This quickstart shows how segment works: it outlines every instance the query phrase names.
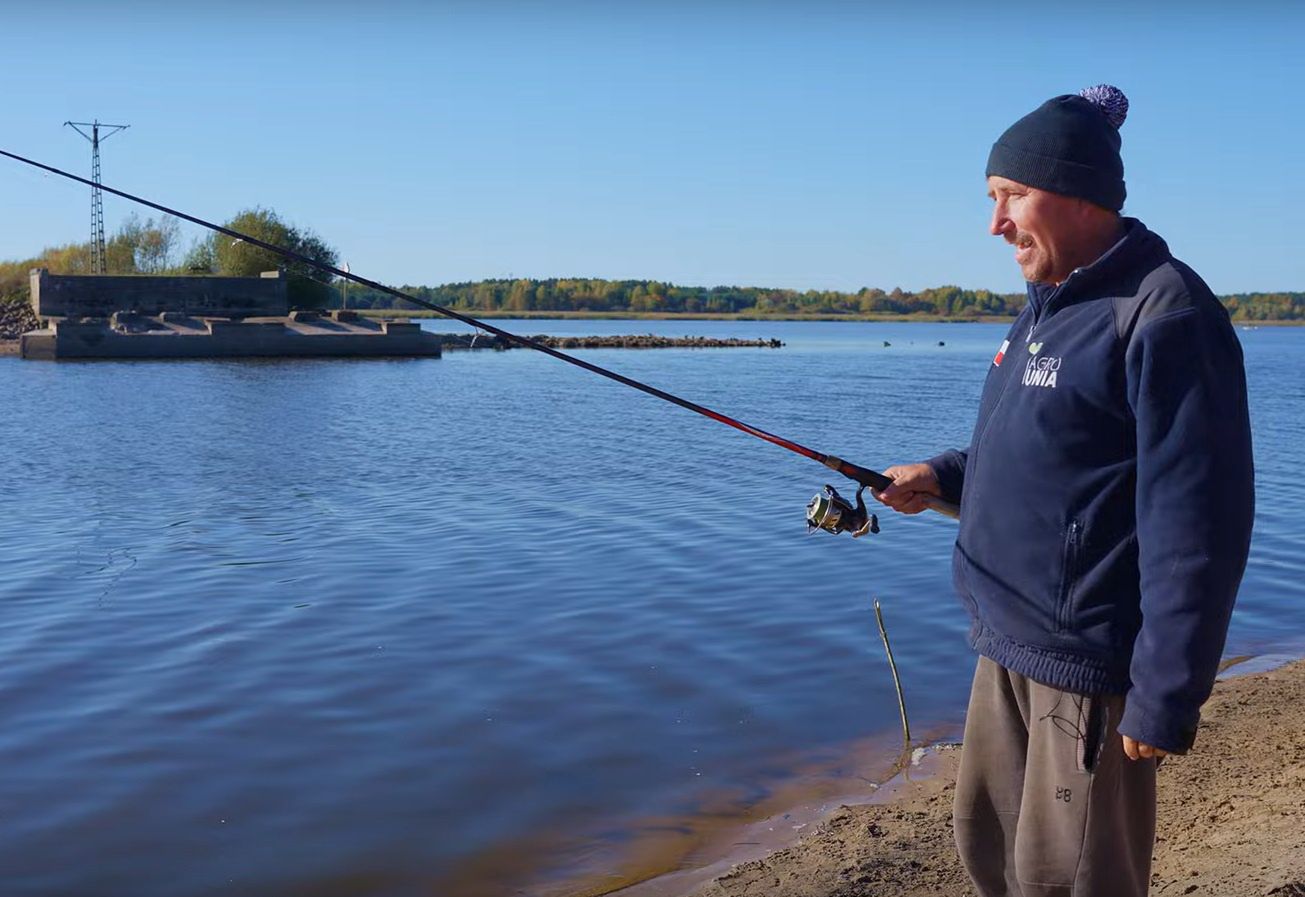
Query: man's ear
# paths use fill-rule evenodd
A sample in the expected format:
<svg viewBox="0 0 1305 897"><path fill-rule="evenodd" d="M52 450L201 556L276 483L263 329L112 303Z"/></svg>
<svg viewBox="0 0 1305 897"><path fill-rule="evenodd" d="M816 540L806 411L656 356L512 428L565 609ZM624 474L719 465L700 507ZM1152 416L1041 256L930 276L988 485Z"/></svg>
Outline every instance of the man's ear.
<svg viewBox="0 0 1305 897"><path fill-rule="evenodd" d="M1074 210L1077 220L1084 224L1091 223L1097 223L1104 224L1106 219L1118 220L1120 215L1115 211L1096 204L1088 200L1074 197Z"/></svg>

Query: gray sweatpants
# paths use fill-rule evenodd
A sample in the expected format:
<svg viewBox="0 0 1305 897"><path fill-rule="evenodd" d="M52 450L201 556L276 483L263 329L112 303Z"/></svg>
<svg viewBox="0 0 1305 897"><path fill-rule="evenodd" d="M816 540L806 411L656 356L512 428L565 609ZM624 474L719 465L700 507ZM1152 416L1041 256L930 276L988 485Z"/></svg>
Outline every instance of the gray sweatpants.
<svg viewBox="0 0 1305 897"><path fill-rule="evenodd" d="M1128 760L1116 729L1125 704L1123 696L1082 696L1046 687L981 656L976 669L968 711L954 807L955 836L960 857L981 897L1145 897L1148 889L1155 825L1155 760Z"/></svg>

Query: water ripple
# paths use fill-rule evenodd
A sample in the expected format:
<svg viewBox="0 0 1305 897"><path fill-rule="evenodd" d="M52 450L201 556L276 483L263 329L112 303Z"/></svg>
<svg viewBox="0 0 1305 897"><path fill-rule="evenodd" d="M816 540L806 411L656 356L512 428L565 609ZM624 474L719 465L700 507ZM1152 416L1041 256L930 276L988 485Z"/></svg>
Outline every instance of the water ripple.
<svg viewBox="0 0 1305 897"><path fill-rule="evenodd" d="M881 598L914 716L921 726L958 719L972 663L945 561L955 529L941 518L886 519L882 536L857 542L804 533L803 507L827 476L805 459L528 352L457 354L437 361L36 364L0 358L0 390L41 398L9 407L0 434L12 457L42 462L4 485L0 538L7 547L0 639L6 650L0 761L8 776L0 855L9 891L36 894L85 892L90 869L101 895L375 893L472 880L488 857L522 870L594 831L617 843L648 818L697 807L710 794L761 796L799 764L894 730L898 712L870 604ZM879 467L966 441L981 379L1004 329L994 325L642 323L641 330L784 338L784 351L583 352L584 356L807 444ZM1252 558L1230 636L1230 651L1292 651L1305 627L1305 541L1296 520L1305 499L1305 389L1304 333L1266 330L1245 333L1260 499ZM548 322L552 332L620 332L628 322Z"/></svg>

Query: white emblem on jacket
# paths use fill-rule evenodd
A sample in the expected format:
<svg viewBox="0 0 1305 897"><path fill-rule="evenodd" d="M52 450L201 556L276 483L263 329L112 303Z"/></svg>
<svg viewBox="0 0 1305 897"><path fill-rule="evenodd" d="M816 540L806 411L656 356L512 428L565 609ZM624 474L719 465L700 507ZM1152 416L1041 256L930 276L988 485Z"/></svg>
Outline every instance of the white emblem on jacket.
<svg viewBox="0 0 1305 897"><path fill-rule="evenodd" d="M1057 356L1037 356L1027 361L1021 384L1025 386L1056 388L1058 375L1062 362L1062 358Z"/></svg>

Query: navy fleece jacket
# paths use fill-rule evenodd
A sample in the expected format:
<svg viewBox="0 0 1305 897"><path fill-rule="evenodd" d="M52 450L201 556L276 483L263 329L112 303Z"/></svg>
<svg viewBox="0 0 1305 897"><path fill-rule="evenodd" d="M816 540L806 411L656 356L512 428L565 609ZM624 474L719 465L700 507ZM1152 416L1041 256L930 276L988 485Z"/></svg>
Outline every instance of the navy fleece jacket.
<svg viewBox="0 0 1305 897"><path fill-rule="evenodd" d="M1029 299L988 372L970 447L930 459L945 497L962 505L953 564L955 586L972 619L970 642L977 651L1010 669L1057 688L1084 694L1128 693L1120 733L1171 752L1185 752L1194 740L1200 707L1210 694L1249 547L1254 501L1251 441L1241 349L1224 308L1194 272L1171 256L1164 241L1134 219L1124 219L1125 236L1093 265L1076 270L1062 285L1029 284Z"/></svg>

